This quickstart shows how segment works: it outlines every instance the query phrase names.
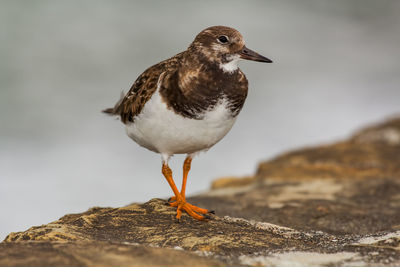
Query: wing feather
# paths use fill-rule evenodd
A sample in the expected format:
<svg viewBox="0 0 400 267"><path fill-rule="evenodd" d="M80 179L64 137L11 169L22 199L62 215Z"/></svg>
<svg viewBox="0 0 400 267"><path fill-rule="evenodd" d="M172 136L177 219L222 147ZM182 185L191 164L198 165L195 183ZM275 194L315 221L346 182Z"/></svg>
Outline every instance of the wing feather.
<svg viewBox="0 0 400 267"><path fill-rule="evenodd" d="M181 53L171 58L161 62L149 68L140 75L133 84L128 92L116 103L114 107L103 110L103 112L112 115L119 115L123 123L133 122L135 118L142 110L145 104L151 97L157 89L157 84L161 74L166 71L171 71L176 70L178 64L179 58L183 55Z"/></svg>

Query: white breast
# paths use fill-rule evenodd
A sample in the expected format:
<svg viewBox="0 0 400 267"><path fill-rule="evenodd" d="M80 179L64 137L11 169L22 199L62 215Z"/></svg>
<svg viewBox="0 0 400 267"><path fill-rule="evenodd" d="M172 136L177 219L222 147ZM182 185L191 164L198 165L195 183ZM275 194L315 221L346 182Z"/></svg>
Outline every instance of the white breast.
<svg viewBox="0 0 400 267"><path fill-rule="evenodd" d="M135 119L133 123L128 123L126 126L127 135L140 145L152 151L167 155L180 154L189 154L208 149L224 137L232 127L236 119L227 106L228 102L223 99L214 107L204 113L203 119L192 119L183 117L167 107L167 105L163 102L158 90L157 90L145 105L141 113Z"/></svg>

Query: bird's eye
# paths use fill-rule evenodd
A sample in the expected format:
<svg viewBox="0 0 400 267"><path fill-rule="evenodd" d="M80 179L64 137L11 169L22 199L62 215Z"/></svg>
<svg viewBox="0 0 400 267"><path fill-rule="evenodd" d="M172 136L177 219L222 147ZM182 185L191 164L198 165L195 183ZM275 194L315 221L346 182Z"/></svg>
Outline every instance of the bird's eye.
<svg viewBox="0 0 400 267"><path fill-rule="evenodd" d="M223 35L221 37L220 35L217 39L220 43L225 44L229 42L227 41L229 41L227 36Z"/></svg>

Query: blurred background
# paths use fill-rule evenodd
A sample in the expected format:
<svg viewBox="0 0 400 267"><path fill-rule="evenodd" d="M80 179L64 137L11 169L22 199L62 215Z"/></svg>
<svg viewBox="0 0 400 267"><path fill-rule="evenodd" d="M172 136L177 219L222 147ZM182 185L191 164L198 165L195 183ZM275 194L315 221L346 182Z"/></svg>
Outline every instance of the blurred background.
<svg viewBox="0 0 400 267"><path fill-rule="evenodd" d="M51 0L23 1L11 0L0 3L0 241L11 231L18 231L54 220L67 213L82 212L93 206L119 206L156 197L168 197L173 194L161 173L160 156L141 148L126 136L123 125L117 120L99 113L103 108L110 107L116 102L122 90L128 90L138 75L148 67L185 49L202 29L214 25L227 25L238 29L244 36L248 47L274 60L273 65L241 61L241 69L245 72L250 83L249 95L244 108L231 132L212 149L194 160L188 183L188 194L206 191L213 179L223 176L239 176L253 174L259 162L291 149L335 141L346 137L360 127L400 112L400 0L333 0L205 1L109 1L103 0L81 1L63 1ZM170 162L180 185L183 156L176 156Z"/></svg>

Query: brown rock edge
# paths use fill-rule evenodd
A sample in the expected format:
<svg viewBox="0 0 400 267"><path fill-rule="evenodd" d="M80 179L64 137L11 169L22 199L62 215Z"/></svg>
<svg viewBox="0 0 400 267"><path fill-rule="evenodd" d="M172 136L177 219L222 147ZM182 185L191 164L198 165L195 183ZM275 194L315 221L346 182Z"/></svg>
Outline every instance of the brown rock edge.
<svg viewBox="0 0 400 267"><path fill-rule="evenodd" d="M195 221L186 215L179 224L174 218L175 210L165 205L165 200L153 199L143 204L134 204L119 208L93 208L83 213L66 215L57 221L21 232L9 234L0 245L0 266L222 266L270 266L294 263L306 266L353 264L400 264L400 118L394 118L381 124L362 130L346 141L287 153L269 161L260 164L255 176L242 179L226 178L215 182L212 190L188 200L193 204L215 209L218 215L206 222Z"/></svg>

